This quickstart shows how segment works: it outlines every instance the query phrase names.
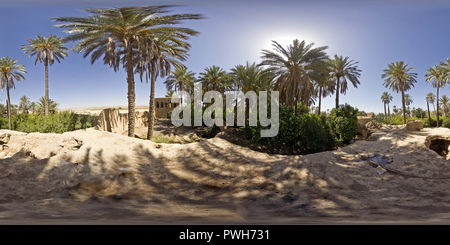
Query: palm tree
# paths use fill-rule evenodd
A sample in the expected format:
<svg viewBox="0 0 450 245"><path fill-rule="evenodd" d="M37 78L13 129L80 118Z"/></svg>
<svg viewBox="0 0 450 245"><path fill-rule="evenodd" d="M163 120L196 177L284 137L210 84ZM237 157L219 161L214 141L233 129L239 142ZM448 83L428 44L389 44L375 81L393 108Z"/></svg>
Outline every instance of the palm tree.
<svg viewBox="0 0 450 245"><path fill-rule="evenodd" d="M449 99L446 95L442 95L439 101L441 104L443 108L443 113L445 118L446 116L446 114L447 112L450 99L450 97Z"/></svg>
<svg viewBox="0 0 450 245"><path fill-rule="evenodd" d="M436 109L434 104L436 100L436 95L434 95L434 94L430 92L430 93L427 94L426 99L428 103L429 100L429 104L430 102L433 106L435 112Z"/></svg>
<svg viewBox="0 0 450 245"><path fill-rule="evenodd" d="M41 114L45 113L45 96L41 96L35 105L35 110L37 114ZM57 102L50 99L49 100L48 106L49 108L49 112L50 114L58 112L57 111L58 104Z"/></svg>
<svg viewBox="0 0 450 245"><path fill-rule="evenodd" d="M22 113L28 113L28 111L30 107L31 103L30 104L30 99L24 95L20 98L19 108L22 110Z"/></svg>
<svg viewBox="0 0 450 245"><path fill-rule="evenodd" d="M251 91L257 93L260 91L268 91L272 90L273 84L273 75L270 71L263 69L255 63L250 64L248 61L245 65L237 65L231 69L230 75L234 83L236 90L240 90L244 93ZM249 117L250 107L249 103L245 103L245 118L248 119ZM244 104L244 101L239 102Z"/></svg>
<svg viewBox="0 0 450 245"><path fill-rule="evenodd" d="M54 18L55 21L68 23L55 26L69 29L64 31L71 34L64 39L70 41L78 41L73 50L77 52L84 52L84 57L91 55L91 64L103 56L104 63L112 67L117 71L122 63L127 72L128 95L128 136L134 137L135 127L135 94L134 69L141 73L141 81L144 68L146 68L151 79L150 114L149 128L154 121L154 85L156 77L159 73L158 67L167 69L167 64L163 64L160 60L165 60L161 45L165 45L169 42L186 48L188 44L183 41L198 33L190 29L172 26L183 20L203 18L198 14L190 14L160 15L167 13L168 6L150 6L148 7L129 7L98 9L86 9L85 11L93 15L86 17L64 17Z"/></svg>
<svg viewBox="0 0 450 245"><path fill-rule="evenodd" d="M237 90L241 90L245 93L249 91L259 92L260 91L267 91L272 90L273 86L273 74L269 71L263 69L255 63L250 64L248 61L245 65L237 65L231 69L230 75L234 82Z"/></svg>
<svg viewBox="0 0 450 245"><path fill-rule="evenodd" d="M416 68L408 67L409 64L405 64L402 60L398 62L394 62L388 65L388 68L383 70L382 78L386 81L382 84L387 88L388 87L392 89L398 93L400 90L402 98L403 118L403 123L406 124L406 116L405 112L406 108L405 103L405 91L408 91L412 86L413 88L416 81L417 73L409 72Z"/></svg>
<svg viewBox="0 0 450 245"><path fill-rule="evenodd" d="M9 92L11 88L15 88L14 80L20 82L25 79L23 74L26 74L25 66L17 64L18 60L13 60L9 57L4 57L0 59L0 86L3 91L6 87L7 95L7 111L9 122L9 129L12 130L11 115L11 111L10 92Z"/></svg>
<svg viewBox="0 0 450 245"><path fill-rule="evenodd" d="M444 77L445 83L450 83L450 58L447 58L446 62L441 62L440 65L441 66L444 68Z"/></svg>
<svg viewBox="0 0 450 245"><path fill-rule="evenodd" d="M384 105L384 108L385 116L389 115L390 117L390 112L388 115L386 112L386 104L389 104L392 100L393 99L391 95L387 92L383 92L382 97L381 95L381 99ZM389 109L389 106L388 107Z"/></svg>
<svg viewBox="0 0 450 245"><path fill-rule="evenodd" d="M429 103L434 103L435 97L435 95L434 94L430 92L430 94L429 92L426 96L427 106L429 121L430 128L431 126L431 118L429 106Z"/></svg>
<svg viewBox="0 0 450 245"><path fill-rule="evenodd" d="M167 90L165 97L173 97L173 96L175 92L174 90L169 90L168 92Z"/></svg>
<svg viewBox="0 0 450 245"><path fill-rule="evenodd" d="M33 115L36 111L36 109L37 105L36 102L31 102L30 106L30 110Z"/></svg>
<svg viewBox="0 0 450 245"><path fill-rule="evenodd" d="M323 80L316 81L316 87L318 91L318 96L317 96L319 100L318 103L318 107L317 114L321 115L320 114L321 110L321 102L322 98L325 98L331 94L332 94L336 91L334 91L335 88L333 82L332 82L328 79L321 79Z"/></svg>
<svg viewBox="0 0 450 245"><path fill-rule="evenodd" d="M404 95L405 105L408 106L408 112L410 118L411 116L411 111L409 105L410 107L410 105L413 101L410 95L408 94L406 94Z"/></svg>
<svg viewBox="0 0 450 245"><path fill-rule="evenodd" d="M206 68L205 68L204 72L200 73L199 75L198 81L202 83L203 90L206 92L207 91L217 91L223 93L229 90L233 87L232 78L227 72L218 66L213 65Z"/></svg>
<svg viewBox="0 0 450 245"><path fill-rule="evenodd" d="M330 80L334 82L336 86L336 108L339 108L339 92L345 95L348 88L347 79L352 83L355 88L360 84L358 79L360 75L361 70L358 69L356 64L360 62L355 62L347 57L339 56L335 55L333 59L329 59L329 65L331 69L330 76Z"/></svg>
<svg viewBox="0 0 450 245"><path fill-rule="evenodd" d="M439 100L439 88L444 88L446 81L445 83L446 70L444 66L435 65L432 67L430 67L425 75L427 83L432 82L432 86L437 89L437 94L436 96L438 102ZM437 108L436 112L437 118L437 127L439 127L439 103L436 103Z"/></svg>
<svg viewBox="0 0 450 245"><path fill-rule="evenodd" d="M192 93L195 81L195 73L188 71L186 67L182 67L180 68L176 68L175 71L171 72L171 75L168 76L164 83L165 84L168 91L172 90L176 92L188 92L190 94ZM183 101L182 93L181 93L181 104Z"/></svg>
<svg viewBox="0 0 450 245"><path fill-rule="evenodd" d="M396 106L395 104L393 107L394 116L395 115L399 112L399 110Z"/></svg>
<svg viewBox="0 0 450 245"><path fill-rule="evenodd" d="M49 93L48 70L48 65L52 66L54 64L54 60L57 60L59 64L62 59L63 61L65 56L69 56L67 52L69 48L62 45L67 42L60 37L53 35L51 35L47 38L37 35L36 39L30 39L26 41L30 44L22 45L22 49L26 53L28 53L30 57L36 55L35 65L39 61L40 63L44 63L45 69L45 115L48 116L49 112L48 106L49 100Z"/></svg>
<svg viewBox="0 0 450 245"><path fill-rule="evenodd" d="M267 69L273 73L275 81L274 90L279 91L280 95L280 102L290 106L295 106L295 113L299 102L305 105L309 106L315 93L314 81L321 81L326 77L329 71L327 64L328 57L325 51L328 46L314 47L314 43L307 44L304 40L300 42L297 38L292 43L285 48L275 41L272 41L273 51L262 50L262 61L259 65L267 66Z"/></svg>

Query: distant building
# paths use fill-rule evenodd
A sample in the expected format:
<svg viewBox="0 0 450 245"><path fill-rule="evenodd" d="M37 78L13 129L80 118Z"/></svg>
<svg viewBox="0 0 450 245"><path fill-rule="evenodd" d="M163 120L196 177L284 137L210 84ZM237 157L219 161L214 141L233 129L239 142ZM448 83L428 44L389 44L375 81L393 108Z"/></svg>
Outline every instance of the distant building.
<svg viewBox="0 0 450 245"><path fill-rule="evenodd" d="M160 98L155 98L155 116L159 118L167 118L167 113L172 110L180 104L178 103L172 103L171 100L173 98L169 97L162 97Z"/></svg>

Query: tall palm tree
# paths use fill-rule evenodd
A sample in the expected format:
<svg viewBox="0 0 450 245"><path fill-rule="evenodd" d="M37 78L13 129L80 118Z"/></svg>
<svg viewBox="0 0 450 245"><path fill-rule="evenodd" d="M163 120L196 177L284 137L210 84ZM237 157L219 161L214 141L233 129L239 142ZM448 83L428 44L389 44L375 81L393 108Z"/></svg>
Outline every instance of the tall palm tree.
<svg viewBox="0 0 450 245"><path fill-rule="evenodd" d="M187 67L180 67L182 68L177 68L173 71L171 73L164 82L168 91L173 90L176 92L182 92L184 91L189 93L190 94L192 93L195 81L195 73L188 71ZM181 93L181 103L183 102L183 98Z"/></svg>
<svg viewBox="0 0 450 245"><path fill-rule="evenodd" d="M311 99L315 93L314 81L319 81L325 78L328 74L328 68L327 63L328 57L325 51L328 46L314 47L314 43L306 44L306 42L295 39L292 43L285 48L276 41L272 41L273 51L265 50L262 51L261 61L260 65L269 67L267 69L273 73L275 78L274 90L279 91L280 95L280 102L290 106L295 106L296 110L299 102L307 106L311 104Z"/></svg>
<svg viewBox="0 0 450 245"><path fill-rule="evenodd" d="M22 111L22 113L28 113L30 108L31 103L29 98L24 95L20 98L19 107Z"/></svg>
<svg viewBox="0 0 450 245"><path fill-rule="evenodd" d="M336 108L340 107L339 106L339 93L345 94L348 88L348 84L347 80L349 80L356 89L360 83L358 79L361 71L357 67L358 62L354 62L353 60L349 60L349 57L338 56L335 54L334 59L329 59L329 65L331 69L330 76L330 80L334 82L336 87L335 92L336 90Z"/></svg>
<svg viewBox="0 0 450 245"><path fill-rule="evenodd" d="M450 100L450 98L445 95L442 95L439 101L441 103L443 110L443 114L445 118L447 113Z"/></svg>
<svg viewBox="0 0 450 245"><path fill-rule="evenodd" d="M446 69L444 66L436 65L432 66L434 67L430 67L425 75L427 83L431 82L433 87L437 88L437 92L436 99L437 97L437 102L439 102L440 98L439 97L439 88L444 88L445 84L446 84L445 80L446 76ZM439 104L440 103L436 103L437 108L436 112L437 118L437 127L441 126L440 125L439 120Z"/></svg>
<svg viewBox="0 0 450 245"><path fill-rule="evenodd" d="M447 57L446 62L442 62L441 61L440 66L442 66L444 70L444 77L443 75L445 83L450 83L450 58L448 58Z"/></svg>
<svg viewBox="0 0 450 245"><path fill-rule="evenodd" d="M435 95L431 92L426 95L426 100L433 105L433 106L435 112L436 108L434 104L436 100L436 95Z"/></svg>
<svg viewBox="0 0 450 245"><path fill-rule="evenodd" d="M427 107L429 120L429 124L431 128L431 118L429 106L429 103L434 103L435 96L434 94L430 92L431 93L429 93L426 95Z"/></svg>
<svg viewBox="0 0 450 245"><path fill-rule="evenodd" d="M154 116L154 85L157 74L157 65L167 69L166 65L158 61L163 57L160 44L166 44L167 39L179 46L187 46L186 40L189 36L198 34L194 30L174 26L183 20L203 18L196 14L184 14L162 15L168 12L168 6L151 6L147 7L129 7L98 9L84 9L92 16L84 17L59 17L52 20L66 23L55 26L69 29L64 31L71 34L64 39L70 41L78 41L73 50L77 52L84 52L84 57L91 55L91 64L103 56L103 62L118 71L121 63L127 72L128 96L128 136L134 137L135 127L135 85L134 76L135 68L140 71L142 81L142 70L146 67L151 78L151 86L150 105L150 112L151 122L153 122Z"/></svg>
<svg viewBox="0 0 450 245"><path fill-rule="evenodd" d="M22 49L26 53L31 57L36 55L35 65L39 61L40 63L44 63L45 69L45 115L48 116L49 112L49 106L48 108L49 98L49 90L48 69L48 65L52 66L54 64L54 60L58 61L59 64L62 59L63 61L65 56L69 56L67 52L69 48L64 46L65 42L62 38L55 35L51 35L47 38L37 35L36 39L31 39L27 40L28 44L26 45L22 45Z"/></svg>
<svg viewBox="0 0 450 245"><path fill-rule="evenodd" d="M235 84L237 90L241 90L245 93L249 91L259 92L260 91L267 91L272 90L273 86L273 74L269 71L263 69L255 63L250 64L248 61L245 65L237 65L233 68L231 70L230 74Z"/></svg>
<svg viewBox="0 0 450 245"><path fill-rule="evenodd" d="M413 101L411 96L409 94L405 94L404 96L405 104L408 108L408 113L410 118L411 117L411 113L410 106Z"/></svg>
<svg viewBox="0 0 450 245"><path fill-rule="evenodd" d="M386 81L382 84L387 88L390 88L398 93L400 90L402 98L403 118L403 123L406 124L406 115L405 96L405 92L412 88L416 82L417 73L410 72L416 68L408 67L407 62L406 64L402 61L398 61L400 62L395 62L388 64L388 68L383 70L383 73L381 77Z"/></svg>
<svg viewBox="0 0 450 245"><path fill-rule="evenodd" d="M140 74L141 78L141 82L144 74L146 75L146 80L150 79L150 94L147 139L151 140L153 136L153 132L155 115L155 83L158 76L162 78L169 74L172 68L179 69L184 69L185 67L181 62L186 60L188 55L187 54L190 44L185 41L189 38L186 34L171 32L170 33L158 36L153 39L147 39L143 46L142 51L136 54L135 59L137 62L136 72ZM191 36L198 33L192 30Z"/></svg>
<svg viewBox="0 0 450 245"><path fill-rule="evenodd" d="M204 72L200 73L199 72L199 76L198 81L202 83L203 90L206 92L207 91L217 91L223 93L226 91L230 90L233 86L232 77L224 70L218 66L213 65L208 67L204 69Z"/></svg>
<svg viewBox="0 0 450 245"><path fill-rule="evenodd" d="M12 130L11 115L10 89L15 88L14 80L20 82L25 79L23 74L26 74L25 66L17 64L18 60L13 60L9 57L0 58L0 86L3 91L6 87L7 95L7 111L9 122L9 129Z"/></svg>
<svg viewBox="0 0 450 245"><path fill-rule="evenodd" d="M391 100L392 102L392 96L389 96L391 95L387 92L383 92L382 97L381 95L381 99L384 105L384 109L385 117L388 115L387 112L386 108L386 104L388 104Z"/></svg>
<svg viewBox="0 0 450 245"><path fill-rule="evenodd" d="M230 75L234 83L235 89L241 91L244 93L251 91L257 93L260 91L271 91L273 87L273 75L270 71L266 70L259 66L255 63L246 62L246 65L237 65L231 69ZM250 106L248 102L245 105L245 118L248 119L250 114ZM238 103L245 103L244 101L238 101Z"/></svg>
<svg viewBox="0 0 450 245"><path fill-rule="evenodd" d="M333 82L328 79L323 79L318 81L314 81L316 82L317 95L318 99L318 107L317 114L320 114L321 112L321 104L322 98L325 98L331 94L332 94L336 91L334 91L335 87L333 83Z"/></svg>

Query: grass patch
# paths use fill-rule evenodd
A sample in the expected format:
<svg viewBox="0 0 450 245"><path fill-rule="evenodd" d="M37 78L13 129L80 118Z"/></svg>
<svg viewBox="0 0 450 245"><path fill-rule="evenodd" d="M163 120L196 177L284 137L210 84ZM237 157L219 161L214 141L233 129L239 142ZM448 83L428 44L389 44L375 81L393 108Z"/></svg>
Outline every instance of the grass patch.
<svg viewBox="0 0 450 245"><path fill-rule="evenodd" d="M155 143L162 143L171 144L176 143L175 141L175 137L177 136L173 135L159 135L154 137L153 137L152 141Z"/></svg>

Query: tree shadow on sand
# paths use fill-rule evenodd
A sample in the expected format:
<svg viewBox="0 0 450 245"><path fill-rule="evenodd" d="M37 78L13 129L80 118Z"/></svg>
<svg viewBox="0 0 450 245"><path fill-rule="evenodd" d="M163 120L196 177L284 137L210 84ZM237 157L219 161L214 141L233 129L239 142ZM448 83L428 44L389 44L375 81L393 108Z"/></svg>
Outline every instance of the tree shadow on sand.
<svg viewBox="0 0 450 245"><path fill-rule="evenodd" d="M55 211L60 213L59 219L75 218L116 220L121 219L174 222L182 221L191 222L200 221L229 222L269 222L281 219L288 222L300 222L305 219L320 221L326 218L349 220L392 219L426 217L449 211L446 204L449 200L448 179L437 179L415 178L388 172L381 174L362 157L377 154L393 157L391 165L405 172L410 168L412 172L433 177L433 171L445 171L440 156L430 150L420 149L421 154L417 154L417 144L405 144L406 136L387 137L375 141L358 142L336 150L307 155L275 155L252 151L244 147L234 145L220 138L215 138L185 145L155 144L151 142L138 140L131 146L132 152L114 153L82 147L78 156L69 155L40 160L18 153L9 159L0 160L0 185L4 191L0 195L1 205L19 201L41 210L39 217L49 218ZM18 180L25 188L15 192L21 199L11 196ZM426 162L428 169L416 159L432 158L437 161Z"/></svg>

